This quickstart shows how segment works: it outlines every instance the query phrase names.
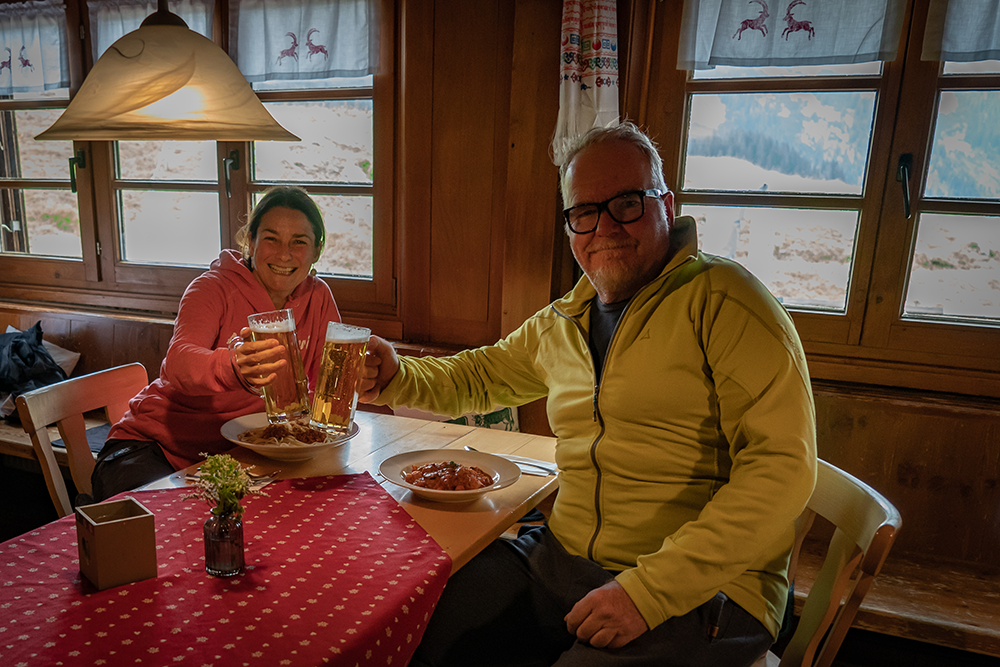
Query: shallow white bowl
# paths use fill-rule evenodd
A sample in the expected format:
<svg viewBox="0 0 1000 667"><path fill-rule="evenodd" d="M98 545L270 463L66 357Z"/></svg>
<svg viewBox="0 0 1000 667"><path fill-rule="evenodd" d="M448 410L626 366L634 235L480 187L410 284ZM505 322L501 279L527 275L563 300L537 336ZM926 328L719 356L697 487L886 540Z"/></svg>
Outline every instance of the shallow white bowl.
<svg viewBox="0 0 1000 667"><path fill-rule="evenodd" d="M492 491L504 488L513 484L520 478L521 472L517 465L508 460L488 453L449 449L435 449L402 453L385 459L379 466L379 472L386 480L409 490L419 497L433 501L459 503L473 501ZM478 467L493 478L494 482L492 486L471 490L452 491L428 489L407 483L403 476L423 464L453 460L457 464Z"/></svg>
<svg viewBox="0 0 1000 667"><path fill-rule="evenodd" d="M239 436L247 430L263 427L268 424L266 413L260 412L235 418L225 423L221 429L222 436L233 443L256 452L270 459L282 461L300 461L310 459L327 450L341 445L357 435L359 428L357 421L353 423L350 433L340 436L334 442L315 443L285 446L248 443L240 440Z"/></svg>

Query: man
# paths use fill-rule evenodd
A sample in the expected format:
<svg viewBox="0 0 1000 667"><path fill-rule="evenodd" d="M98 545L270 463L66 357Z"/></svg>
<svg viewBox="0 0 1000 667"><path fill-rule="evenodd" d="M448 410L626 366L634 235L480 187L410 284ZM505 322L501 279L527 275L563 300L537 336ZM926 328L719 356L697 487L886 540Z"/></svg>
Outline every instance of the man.
<svg viewBox="0 0 1000 667"><path fill-rule="evenodd" d="M787 566L796 518L803 509L815 482L814 410L805 359L790 317L764 287L739 264L698 252L694 219L673 217L673 197L663 182L661 161L653 143L631 123L590 131L568 157L561 173L566 225L575 257L585 274L571 293L542 310L497 344L442 359L397 358L387 342L372 338L362 400L453 414L488 411L496 405L519 405L547 395L548 416L556 437L560 487L547 525L489 547L451 578L414 659L414 665L749 665L765 651L778 633L787 595Z"/></svg>

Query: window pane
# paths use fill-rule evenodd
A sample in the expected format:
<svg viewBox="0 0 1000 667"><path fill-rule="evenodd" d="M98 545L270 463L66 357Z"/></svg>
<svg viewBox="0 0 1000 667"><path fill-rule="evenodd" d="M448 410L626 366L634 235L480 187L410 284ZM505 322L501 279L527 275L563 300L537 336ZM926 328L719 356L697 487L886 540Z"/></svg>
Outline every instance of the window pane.
<svg viewBox="0 0 1000 667"><path fill-rule="evenodd" d="M786 306L807 309L845 311L858 216L858 211L700 206L684 205L681 213L696 217L699 234L699 246L704 252L732 259L744 265Z"/></svg>
<svg viewBox="0 0 1000 667"><path fill-rule="evenodd" d="M787 77L829 77L863 75L879 75L881 71L881 62L875 62L848 64L788 67L741 67L721 65L709 70L695 70L693 78L698 79L776 78Z"/></svg>
<svg viewBox="0 0 1000 667"><path fill-rule="evenodd" d="M1000 196L1000 124L996 120L1000 115L1000 91L941 91L938 110L933 137L925 197L982 199L994 199Z"/></svg>
<svg viewBox="0 0 1000 667"><path fill-rule="evenodd" d="M2 252L22 253L40 256L82 258L77 196L66 190L4 189L0 192L3 210Z"/></svg>
<svg viewBox="0 0 1000 667"><path fill-rule="evenodd" d="M340 101L270 102L264 105L280 124L301 138L301 142L254 142L254 179L270 182L290 182L307 186L309 182L348 184L371 184L373 179L373 104L371 99Z"/></svg>
<svg viewBox="0 0 1000 667"><path fill-rule="evenodd" d="M216 141L122 141L117 143L118 169L119 178L127 180L171 180L216 182L218 177Z"/></svg>
<svg viewBox="0 0 1000 667"><path fill-rule="evenodd" d="M924 213L919 217L914 255L903 314L912 316L985 319L995 323L1000 321L1000 217L966 216Z"/></svg>
<svg viewBox="0 0 1000 667"><path fill-rule="evenodd" d="M218 195L214 193L190 192L126 191L120 191L121 243L123 259L130 262L208 267L211 261L217 258L221 250Z"/></svg>
<svg viewBox="0 0 1000 667"><path fill-rule="evenodd" d="M323 214L326 231L326 241L323 253L315 266L317 273L325 275L373 280L373 197L367 196L311 195ZM256 193L253 198L255 205L263 193Z"/></svg>
<svg viewBox="0 0 1000 667"><path fill-rule="evenodd" d="M862 192L875 107L875 92L853 92L766 94L692 94L684 174L684 190L751 191L840 194L858 194Z"/></svg>
<svg viewBox="0 0 1000 667"><path fill-rule="evenodd" d="M327 234L325 249L315 268L318 273L339 276L368 279L373 279L373 198L369 196L313 196L323 213Z"/></svg>
<svg viewBox="0 0 1000 667"><path fill-rule="evenodd" d="M27 229L31 254L75 258L82 258L79 216L76 195L67 190L23 190L27 224Z"/></svg>
<svg viewBox="0 0 1000 667"><path fill-rule="evenodd" d="M0 176L11 178L69 180L68 160L72 155L73 146L71 141L34 141L34 137L52 125L62 113L62 109L36 109L4 112L4 123L13 122L16 129L16 146L3 146L4 164L4 171ZM4 133L5 144L9 141Z"/></svg>

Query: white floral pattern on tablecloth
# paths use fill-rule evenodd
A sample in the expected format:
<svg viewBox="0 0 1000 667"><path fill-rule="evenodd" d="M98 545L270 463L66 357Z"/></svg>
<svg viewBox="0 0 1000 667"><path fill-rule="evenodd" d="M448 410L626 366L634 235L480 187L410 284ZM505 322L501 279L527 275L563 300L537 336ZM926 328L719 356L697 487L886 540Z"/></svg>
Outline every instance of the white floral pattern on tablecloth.
<svg viewBox="0 0 1000 667"><path fill-rule="evenodd" d="M274 482L265 488L266 496L245 499L244 527L247 568L245 574L227 579L212 578L204 571L203 525L209 509L197 500L185 500L184 488L128 493L156 515L158 577L98 592L79 572L75 520L72 515L0 544L0 658L5 666L178 665L407 665L450 573L450 558L368 473Z"/></svg>

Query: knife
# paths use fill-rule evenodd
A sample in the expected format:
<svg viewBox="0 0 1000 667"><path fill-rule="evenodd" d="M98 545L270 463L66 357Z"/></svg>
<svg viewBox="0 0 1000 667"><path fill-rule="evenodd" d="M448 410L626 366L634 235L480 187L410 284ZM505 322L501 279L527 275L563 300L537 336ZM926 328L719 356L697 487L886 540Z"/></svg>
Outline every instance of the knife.
<svg viewBox="0 0 1000 667"><path fill-rule="evenodd" d="M539 460L515 455L491 453L494 455L508 460L517 464L539 469L550 475L557 475L558 471L555 465L549 462ZM466 444L465 449L469 451L479 451ZM521 469L527 474L533 474L527 471Z"/></svg>

